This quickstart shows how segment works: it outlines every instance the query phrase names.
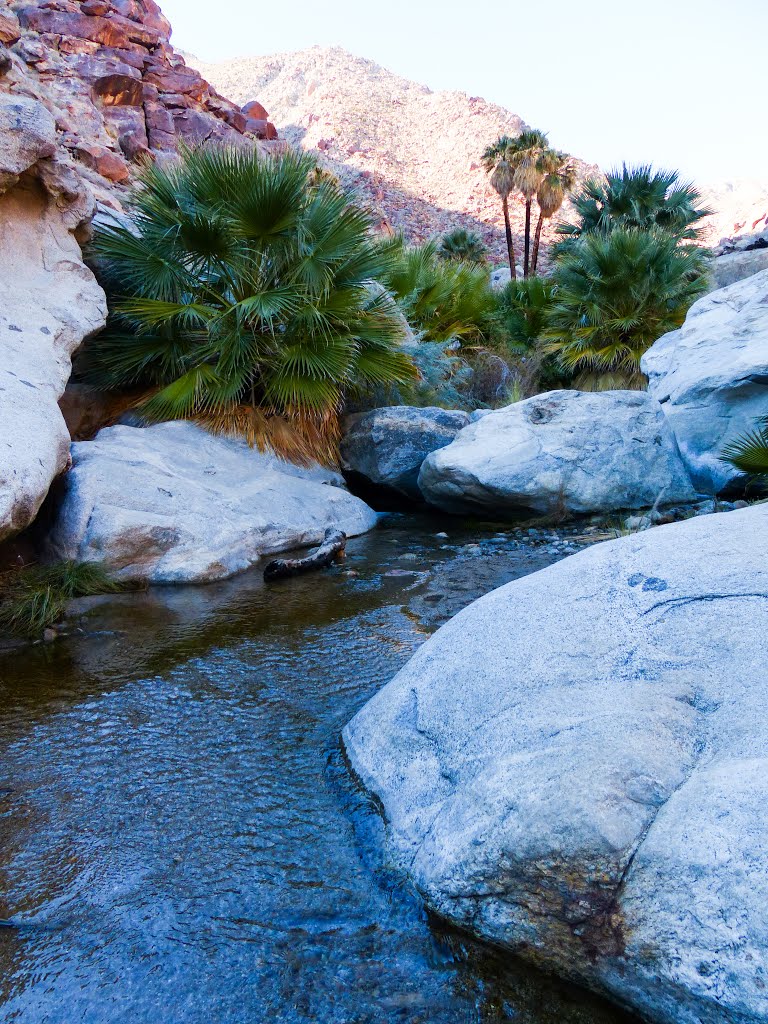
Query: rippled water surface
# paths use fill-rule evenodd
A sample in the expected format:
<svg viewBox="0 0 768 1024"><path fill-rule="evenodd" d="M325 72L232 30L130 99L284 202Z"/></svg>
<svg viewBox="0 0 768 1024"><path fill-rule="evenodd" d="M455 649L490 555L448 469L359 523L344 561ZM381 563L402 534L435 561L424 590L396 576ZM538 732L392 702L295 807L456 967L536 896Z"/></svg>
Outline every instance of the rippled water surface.
<svg viewBox="0 0 768 1024"><path fill-rule="evenodd" d="M161 1024L431 1022L619 1022L621 1015L581 994L535 976L429 921L418 899L383 861L379 818L345 771L338 741L342 726L446 617L483 592L553 559L490 530L436 537L445 524L392 516L373 534L350 543L346 567L265 588L257 570L227 583L201 588L166 589L82 602L77 620L84 634L0 657L0 918L12 918L18 927L0 930L0 1020L47 1024L114 1022Z"/></svg>

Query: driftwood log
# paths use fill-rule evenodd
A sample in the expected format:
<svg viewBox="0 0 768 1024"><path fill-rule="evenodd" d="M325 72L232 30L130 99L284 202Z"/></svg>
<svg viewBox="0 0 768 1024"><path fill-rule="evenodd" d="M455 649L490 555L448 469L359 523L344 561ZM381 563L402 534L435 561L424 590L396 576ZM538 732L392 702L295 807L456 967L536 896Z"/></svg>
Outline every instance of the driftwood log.
<svg viewBox="0 0 768 1024"><path fill-rule="evenodd" d="M325 533L322 543L305 557L298 559L278 559L268 563L264 570L264 580L269 581L290 577L329 566L335 561L344 559L347 538L345 533L339 530L328 528Z"/></svg>

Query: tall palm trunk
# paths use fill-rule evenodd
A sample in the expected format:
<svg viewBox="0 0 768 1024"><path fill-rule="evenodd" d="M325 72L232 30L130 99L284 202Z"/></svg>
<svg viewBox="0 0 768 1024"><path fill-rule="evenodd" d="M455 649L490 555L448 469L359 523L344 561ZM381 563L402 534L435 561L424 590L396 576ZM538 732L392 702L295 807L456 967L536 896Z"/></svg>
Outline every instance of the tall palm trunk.
<svg viewBox="0 0 768 1024"><path fill-rule="evenodd" d="M537 270L538 258L540 245L540 241L542 230L544 217L542 213L540 213L538 219L534 240L531 264L531 274L535 277Z"/></svg>
<svg viewBox="0 0 768 1024"><path fill-rule="evenodd" d="M511 277L512 281L517 279L514 249L514 244L509 214L509 206L508 197L504 196L502 200L504 216L507 247Z"/></svg>
<svg viewBox="0 0 768 1024"><path fill-rule="evenodd" d="M525 239L524 262L524 276L526 279L529 275L530 232L531 224L531 216L532 198L526 198L525 209Z"/></svg>

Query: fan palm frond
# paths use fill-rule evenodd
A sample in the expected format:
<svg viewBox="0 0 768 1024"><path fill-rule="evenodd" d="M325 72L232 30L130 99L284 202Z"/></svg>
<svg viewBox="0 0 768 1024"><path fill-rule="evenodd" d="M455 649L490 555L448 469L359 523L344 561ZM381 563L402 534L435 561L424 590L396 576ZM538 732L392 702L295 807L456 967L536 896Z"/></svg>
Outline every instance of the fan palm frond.
<svg viewBox="0 0 768 1024"><path fill-rule="evenodd" d="M681 181L677 171L660 169L656 170L650 165L629 167L625 165L620 169L609 171L604 180L592 179L585 182L573 202L578 218L577 223L559 226L558 231L571 237L597 232L608 232L617 227L648 229L658 228L667 231L680 240L695 240L701 235L701 221L713 212L701 205L701 194L692 183Z"/></svg>
<svg viewBox="0 0 768 1024"><path fill-rule="evenodd" d="M371 215L357 207L338 181L317 177L313 157L294 151L266 158L255 149L208 146L182 149L177 163L146 166L129 200L136 230L115 227L98 232L91 252L109 292L111 314L108 330L87 344L77 366L80 373L99 387L144 389L140 410L150 419L197 418L216 426L244 424L248 438L281 439L281 451L332 450L345 393L371 384L404 382L416 374L412 362L400 346L406 334L402 312L379 284L396 268L399 250L380 245L371 236ZM295 422L302 441L288 442L287 422ZM318 442L321 430L328 429L328 445Z"/></svg>
<svg viewBox="0 0 768 1024"><path fill-rule="evenodd" d="M753 430L747 432L725 445L720 456L721 460L729 463L742 472L751 476L764 479L768 478L768 418L764 418Z"/></svg>
<svg viewBox="0 0 768 1024"><path fill-rule="evenodd" d="M680 326L691 303L706 290L705 255L693 246L680 247L675 237L663 231L618 228L611 232L584 235L559 261L552 279L553 297L542 336L546 341L546 351L555 355L561 367L577 375L620 374L622 379L641 385L645 382L640 373L640 358L648 347L661 335Z"/></svg>

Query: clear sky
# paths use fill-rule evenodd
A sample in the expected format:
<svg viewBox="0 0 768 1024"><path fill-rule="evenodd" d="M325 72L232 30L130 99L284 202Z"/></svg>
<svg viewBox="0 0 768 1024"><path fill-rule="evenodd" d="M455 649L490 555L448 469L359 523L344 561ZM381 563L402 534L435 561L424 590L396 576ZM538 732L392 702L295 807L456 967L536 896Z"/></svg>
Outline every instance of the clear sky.
<svg viewBox="0 0 768 1024"><path fill-rule="evenodd" d="M726 178L759 178L768 182L768 77L765 64L768 39L768 0L485 0L284 0L159 0L174 26L173 43L207 61L299 49L314 45L338 45L434 89L456 88L501 104L550 134L551 143L606 168L623 160L673 166L703 182Z"/></svg>

